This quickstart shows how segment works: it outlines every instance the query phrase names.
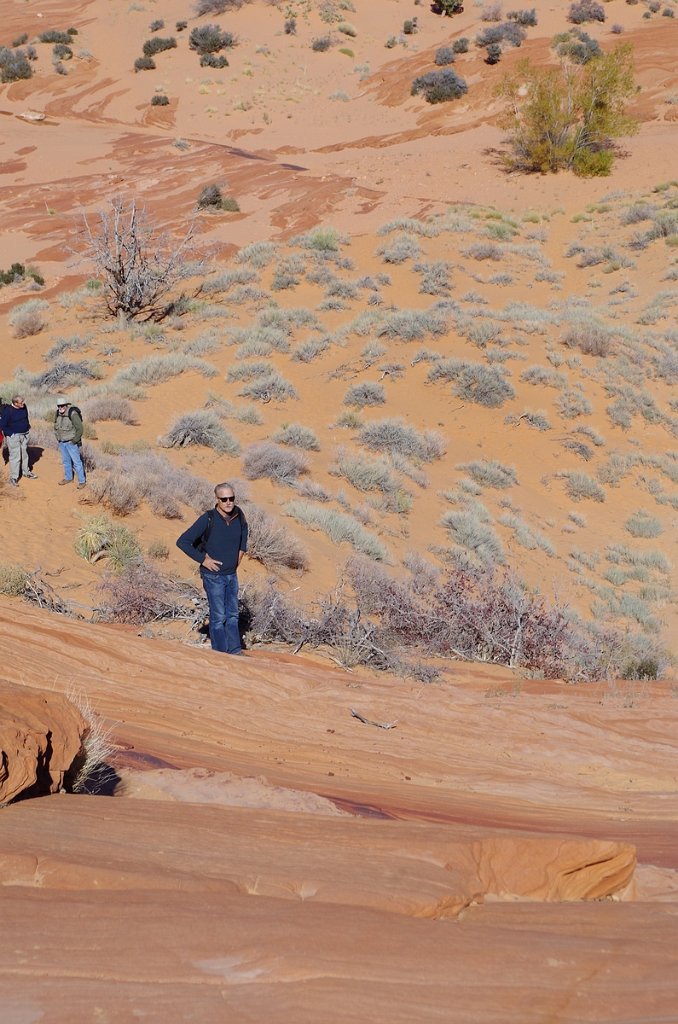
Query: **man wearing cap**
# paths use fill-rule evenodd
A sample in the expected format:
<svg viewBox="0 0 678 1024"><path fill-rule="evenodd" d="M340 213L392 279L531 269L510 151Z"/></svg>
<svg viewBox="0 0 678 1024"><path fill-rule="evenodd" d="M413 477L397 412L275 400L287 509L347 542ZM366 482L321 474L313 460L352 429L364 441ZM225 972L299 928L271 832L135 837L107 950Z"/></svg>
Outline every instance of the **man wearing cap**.
<svg viewBox="0 0 678 1024"><path fill-rule="evenodd" d="M30 479L38 478L30 469L28 457L28 440L30 429L30 423L27 409L24 399L21 395L14 395L10 405L4 406L0 420L0 431L4 433L9 453L10 479L11 486L18 486L20 473L23 477Z"/></svg>
<svg viewBox="0 0 678 1024"><path fill-rule="evenodd" d="M78 489L83 489L86 485L85 473L81 455L81 442L83 430L83 423L79 410L70 404L67 398L61 396L56 399L57 411L54 422L54 429L62 461L64 473L64 479L58 483L60 487L72 482L75 474L78 482Z"/></svg>

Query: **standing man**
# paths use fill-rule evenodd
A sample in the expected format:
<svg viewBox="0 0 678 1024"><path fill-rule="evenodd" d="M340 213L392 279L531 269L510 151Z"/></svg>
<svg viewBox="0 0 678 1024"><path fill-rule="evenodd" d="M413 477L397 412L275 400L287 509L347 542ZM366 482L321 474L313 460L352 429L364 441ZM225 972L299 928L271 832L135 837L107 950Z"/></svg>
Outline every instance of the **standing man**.
<svg viewBox="0 0 678 1024"><path fill-rule="evenodd" d="M209 608L209 630L212 649L234 655L242 654L238 617L238 589L237 569L247 548L248 526L243 512L235 503L234 487L226 482L215 486L216 506L199 517L177 540L177 547L200 565L200 573Z"/></svg>
<svg viewBox="0 0 678 1024"><path fill-rule="evenodd" d="M5 406L0 417L0 431L4 433L9 453L10 479L11 486L18 486L20 474L29 479L36 479L37 475L30 470L28 456L28 440L30 429L29 416L23 396L15 395L12 399L10 405Z"/></svg>
<svg viewBox="0 0 678 1024"><path fill-rule="evenodd" d="M54 429L62 461L64 473L64 479L58 483L60 487L71 483L74 477L74 470L78 481L78 489L83 489L86 485L85 473L81 453L81 442L83 431L83 424L80 412L75 406L71 406L67 399L59 396L56 401L57 409L54 422Z"/></svg>

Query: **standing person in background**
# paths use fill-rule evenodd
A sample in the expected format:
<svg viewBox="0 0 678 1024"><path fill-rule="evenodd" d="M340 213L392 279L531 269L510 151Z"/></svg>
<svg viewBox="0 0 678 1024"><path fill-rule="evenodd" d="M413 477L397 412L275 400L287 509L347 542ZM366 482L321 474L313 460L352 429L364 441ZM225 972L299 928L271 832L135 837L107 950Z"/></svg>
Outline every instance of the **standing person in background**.
<svg viewBox="0 0 678 1024"><path fill-rule="evenodd" d="M36 479L37 475L32 472L29 466L28 453L28 441L30 426L28 411L23 396L15 395L12 399L10 405L4 407L0 419L0 432L4 433L9 453L10 479L11 486L18 486L20 475L29 479Z"/></svg>
<svg viewBox="0 0 678 1024"><path fill-rule="evenodd" d="M78 489L83 489L86 485L85 473L81 453L81 442L83 431L82 417L78 408L71 405L65 397L60 397L56 399L57 410L54 422L54 429L62 461L64 473L64 479L59 482L59 487L73 482L74 471L78 481Z"/></svg>
<svg viewBox="0 0 678 1024"><path fill-rule="evenodd" d="M177 540L177 547L200 565L200 573L209 608L209 632L212 649L233 655L242 654L239 621L237 569L247 548L248 526L243 512L235 503L234 490L230 483L220 483L215 486L216 507L201 515Z"/></svg>

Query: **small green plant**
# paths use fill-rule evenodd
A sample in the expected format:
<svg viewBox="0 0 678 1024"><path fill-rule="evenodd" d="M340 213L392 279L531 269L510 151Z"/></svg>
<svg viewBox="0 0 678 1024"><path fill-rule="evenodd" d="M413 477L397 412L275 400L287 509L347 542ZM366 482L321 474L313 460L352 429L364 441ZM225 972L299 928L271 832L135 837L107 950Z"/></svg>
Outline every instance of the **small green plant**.
<svg viewBox="0 0 678 1024"><path fill-rule="evenodd" d="M23 596L29 579L29 574L18 565L14 564L0 563L0 593L9 596Z"/></svg>
<svg viewBox="0 0 678 1024"><path fill-rule="evenodd" d="M3 286L21 282L29 278L37 284L42 286L45 282L43 277L35 270L15 261L8 270L0 270L0 288Z"/></svg>

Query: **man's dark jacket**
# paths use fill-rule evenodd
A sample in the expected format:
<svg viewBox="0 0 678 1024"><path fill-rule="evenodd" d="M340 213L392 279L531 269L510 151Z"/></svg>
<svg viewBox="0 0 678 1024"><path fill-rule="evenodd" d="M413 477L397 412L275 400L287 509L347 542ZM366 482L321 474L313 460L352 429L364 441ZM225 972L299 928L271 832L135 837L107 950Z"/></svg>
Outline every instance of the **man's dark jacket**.
<svg viewBox="0 0 678 1024"><path fill-rule="evenodd" d="M229 575L236 572L240 551L247 551L248 527L244 514L238 506L234 506L233 512L225 518L215 509L211 511L212 523L206 546L195 546L203 536L208 526L208 512L201 515L176 541L177 547L195 561L201 563L206 554L223 564L217 574ZM211 574L211 570L201 570Z"/></svg>
<svg viewBox="0 0 678 1024"><path fill-rule="evenodd" d="M5 406L0 417L0 429L7 437L15 434L28 433L30 430L30 424L27 407L25 406L18 408L10 404Z"/></svg>

